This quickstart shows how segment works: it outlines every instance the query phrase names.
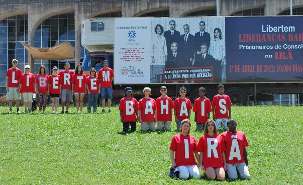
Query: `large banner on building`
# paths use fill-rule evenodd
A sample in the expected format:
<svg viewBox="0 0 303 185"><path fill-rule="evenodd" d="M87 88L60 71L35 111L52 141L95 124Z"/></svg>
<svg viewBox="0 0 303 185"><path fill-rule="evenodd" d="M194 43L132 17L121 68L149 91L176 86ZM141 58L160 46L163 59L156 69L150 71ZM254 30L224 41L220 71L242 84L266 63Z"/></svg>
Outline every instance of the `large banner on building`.
<svg viewBox="0 0 303 185"><path fill-rule="evenodd" d="M114 66L115 68L115 83L120 84L138 84L161 83L198 83L219 82L226 79L225 56L225 17L198 17L196 18L119 18L115 20Z"/></svg>
<svg viewBox="0 0 303 185"><path fill-rule="evenodd" d="M303 78L303 16L276 16L274 17L226 17L226 38L227 80L231 82L264 82L301 81Z"/></svg>

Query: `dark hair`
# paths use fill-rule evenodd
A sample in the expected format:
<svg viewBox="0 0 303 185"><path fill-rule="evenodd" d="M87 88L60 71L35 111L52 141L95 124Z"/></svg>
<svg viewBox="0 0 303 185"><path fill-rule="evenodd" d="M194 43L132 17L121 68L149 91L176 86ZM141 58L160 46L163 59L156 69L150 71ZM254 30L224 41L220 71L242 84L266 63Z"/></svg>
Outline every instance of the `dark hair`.
<svg viewBox="0 0 303 185"><path fill-rule="evenodd" d="M180 86L179 92L183 91L187 91L186 87L182 86L181 88Z"/></svg>
<svg viewBox="0 0 303 185"><path fill-rule="evenodd" d="M201 88L200 86L199 91L206 92L206 88L202 87Z"/></svg>
<svg viewBox="0 0 303 185"><path fill-rule="evenodd" d="M227 124L228 125L233 123L234 124L237 126L237 122L234 120L232 119L228 121Z"/></svg>
<svg viewBox="0 0 303 185"><path fill-rule="evenodd" d="M75 69L75 74L79 74L82 75L83 74L83 70L81 65L77 65ZM79 68L80 68L80 69L79 70Z"/></svg>
<svg viewBox="0 0 303 185"><path fill-rule="evenodd" d="M215 124L216 123L212 120L210 119L209 118L205 124L204 134L208 134L208 125L210 122L214 123L214 134L217 134L217 130Z"/></svg>
<svg viewBox="0 0 303 185"><path fill-rule="evenodd" d="M177 42L173 42L169 45L171 46L172 44L176 44L177 48L178 47L178 43Z"/></svg>
<svg viewBox="0 0 303 185"><path fill-rule="evenodd" d="M207 47L208 50L209 46L208 43L204 42L203 41L200 45L200 48L203 44L204 45Z"/></svg>
<svg viewBox="0 0 303 185"><path fill-rule="evenodd" d="M189 28L189 24L185 24L184 23L183 28L186 26Z"/></svg>
<svg viewBox="0 0 303 185"><path fill-rule="evenodd" d="M219 39L222 40L222 32L220 28L215 28L214 30L214 34L217 30L219 33ZM215 34L214 37L215 39Z"/></svg>
<svg viewBox="0 0 303 185"><path fill-rule="evenodd" d="M39 73L41 76L42 72L42 69L44 69L44 74L46 74L46 69L44 65L41 65L39 69Z"/></svg>
<svg viewBox="0 0 303 185"><path fill-rule="evenodd" d="M176 24L176 21L175 20L171 20L170 19L169 24L172 22L175 24Z"/></svg>
<svg viewBox="0 0 303 185"><path fill-rule="evenodd" d="M199 26L202 22L205 26L205 22L204 21L200 21L199 24Z"/></svg>
<svg viewBox="0 0 303 185"><path fill-rule="evenodd" d="M223 84L219 84L217 87L218 91L220 88L224 88L224 85Z"/></svg>
<svg viewBox="0 0 303 185"><path fill-rule="evenodd" d="M93 66L90 70L90 74L91 76L92 72L95 72L94 78L95 77L97 76L96 71L96 70Z"/></svg>
<svg viewBox="0 0 303 185"><path fill-rule="evenodd" d="M164 29L162 25L158 24L156 25L154 30L157 35L157 27L160 27L161 31L160 35L162 35L164 31Z"/></svg>

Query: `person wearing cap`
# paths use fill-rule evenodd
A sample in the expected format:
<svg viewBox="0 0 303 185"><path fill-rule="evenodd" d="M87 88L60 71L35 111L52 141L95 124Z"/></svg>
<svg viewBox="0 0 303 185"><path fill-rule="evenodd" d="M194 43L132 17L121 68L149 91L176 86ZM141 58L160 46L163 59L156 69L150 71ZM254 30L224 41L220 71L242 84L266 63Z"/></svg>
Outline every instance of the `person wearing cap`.
<svg viewBox="0 0 303 185"><path fill-rule="evenodd" d="M24 107L25 107L25 113L29 113L32 112L32 109L33 95L36 91L35 84L36 80L35 75L31 73L31 70L30 65L25 65L25 71L21 78L21 86L20 91L22 95Z"/></svg>
<svg viewBox="0 0 303 185"><path fill-rule="evenodd" d="M197 150L197 144L196 140L194 136L190 135L190 130L191 124L189 119L183 119L180 124L181 128L181 133L177 134L172 137L169 149L170 149L171 167L170 172L171 172L170 176L172 177L176 177L185 180L191 178L199 179L200 177L200 172L198 167L197 164L199 157Z"/></svg>
<svg viewBox="0 0 303 185"><path fill-rule="evenodd" d="M123 125L123 127L122 134L126 134L130 132L134 132L136 131L136 127L138 108L138 102L133 96L133 92L131 87L126 87L125 90L125 97L123 97L120 101L119 107L120 113L120 119Z"/></svg>
<svg viewBox="0 0 303 185"><path fill-rule="evenodd" d="M84 99L85 92L86 88L86 83L85 85L86 80L86 76L83 72L83 69L81 65L77 65L75 69L75 73L72 78L73 83L72 84L73 91L74 93L77 110L77 112L82 112Z"/></svg>
<svg viewBox="0 0 303 185"><path fill-rule="evenodd" d="M167 96L167 87L165 86L161 86L160 89L161 96L156 99L156 113L157 129L161 131L170 131L171 129L172 113L174 105L172 100L171 97Z"/></svg>
<svg viewBox="0 0 303 185"><path fill-rule="evenodd" d="M139 120L141 124L141 130L142 132L151 131L155 131L156 129L155 116L156 104L154 99L150 97L151 93L151 88L147 87L146 86L143 90L144 97L143 98L139 100L139 105L138 114Z"/></svg>
<svg viewBox="0 0 303 185"><path fill-rule="evenodd" d="M55 65L52 70L52 74L48 76L49 89L49 93L51 98L52 106L52 113L57 113L57 108L59 105L60 90L59 81L58 69Z"/></svg>
<svg viewBox="0 0 303 185"><path fill-rule="evenodd" d="M19 113L19 107L21 99L20 92L20 81L23 74L21 70L17 67L18 63L18 61L17 59L13 59L11 63L12 63L12 67L8 68L6 76L7 80L6 87L7 85L7 99L9 107L9 111L11 114L13 103L16 103L17 113Z"/></svg>
<svg viewBox="0 0 303 185"><path fill-rule="evenodd" d="M227 123L228 131L225 132L221 134L222 139L224 147L224 149L225 167L227 171L228 177L231 180L236 180L238 177L238 173L240 178L241 179L250 179L250 175L248 166L247 149L249 145L248 141L245 135L242 131L238 131L237 128L237 122L234 120L229 120Z"/></svg>
<svg viewBox="0 0 303 185"><path fill-rule="evenodd" d="M88 113L91 113L91 108L93 108L93 110L94 114L97 110L97 105L99 90L99 82L97 77L97 73L95 68L91 68L90 73L91 74L87 77L86 81L85 85L86 84L88 94L88 98L87 107Z"/></svg>
<svg viewBox="0 0 303 185"><path fill-rule="evenodd" d="M111 110L112 98L112 83L114 79L114 74L113 69L110 68L107 60L104 60L103 64L103 68L100 69L98 73L98 78L100 82L101 94L100 92L101 98L102 112L105 112L106 103L106 99L107 101L108 112L112 111Z"/></svg>
<svg viewBox="0 0 303 185"><path fill-rule="evenodd" d="M184 119L190 119L191 111L192 107L190 99L189 100L186 96L187 91L185 87L183 86L182 86L179 91L180 97L176 98L174 102L175 118L177 126L177 131L180 131L181 125L181 121Z"/></svg>
<svg viewBox="0 0 303 185"><path fill-rule="evenodd" d="M48 87L48 75L46 73L46 69L44 65L41 65L39 69L39 73L36 76L36 88L37 92L36 93L39 100L39 111L44 113L46 108L47 103Z"/></svg>
<svg viewBox="0 0 303 185"><path fill-rule="evenodd" d="M60 85L61 93L61 99L62 109L61 113L63 114L64 112L64 108L66 108L65 111L65 113L70 113L68 112L70 103L72 100L72 78L73 74L74 74L72 70L70 70L70 65L67 61L64 66L64 70L60 71L59 76Z"/></svg>

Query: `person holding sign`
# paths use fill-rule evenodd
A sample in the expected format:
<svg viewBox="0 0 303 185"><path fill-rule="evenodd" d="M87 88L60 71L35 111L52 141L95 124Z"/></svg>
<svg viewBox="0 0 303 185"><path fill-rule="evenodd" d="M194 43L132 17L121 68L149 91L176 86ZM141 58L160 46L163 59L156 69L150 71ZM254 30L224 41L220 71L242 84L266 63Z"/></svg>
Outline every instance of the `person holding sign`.
<svg viewBox="0 0 303 185"><path fill-rule="evenodd" d="M73 90L75 98L77 110L77 112L82 112L83 107L83 103L85 92L85 86L86 77L84 73L83 75L83 70L81 65L77 65L75 69L75 74L74 74L72 79L73 83Z"/></svg>
<svg viewBox="0 0 303 185"><path fill-rule="evenodd" d="M240 179L249 179L250 177L248 166L247 150L246 149L249 145L246 137L244 133L240 131L237 131L237 122L234 120L229 120L227 123L228 129L229 130L223 133L222 134L222 140L224 145L225 157L226 167L228 175L229 180L234 180L238 178L238 174L240 175Z"/></svg>
<svg viewBox="0 0 303 185"><path fill-rule="evenodd" d="M213 97L212 103L213 113L213 117L215 120L217 130L227 130L227 122L231 117L231 107L232 103L229 96L225 94L224 93L224 86L223 84L219 84L218 87L218 94Z"/></svg>
<svg viewBox="0 0 303 185"><path fill-rule="evenodd" d="M160 89L161 96L156 99L156 113L157 129L163 131L170 131L171 127L172 116L173 104L173 100L168 96L167 95L167 90L166 86L161 86Z"/></svg>
<svg viewBox="0 0 303 185"><path fill-rule="evenodd" d="M215 179L220 180L224 180L225 178L224 164L223 155L223 146L221 137L217 134L217 131L215 126L215 122L209 119L205 125L204 135L200 138L197 149L200 153L200 161L206 173L207 178L213 180Z"/></svg>
<svg viewBox="0 0 303 185"><path fill-rule="evenodd" d="M21 80L21 86L20 91L22 94L23 102L25 110L25 113L31 113L32 111L33 94L36 92L36 88L35 85L36 79L35 75L31 73L30 66L31 65L25 65L25 73L22 75Z"/></svg>
<svg viewBox="0 0 303 185"><path fill-rule="evenodd" d="M156 130L155 115L156 108L156 104L154 99L150 97L151 93L151 89L149 87L145 87L143 90L144 96L143 98L139 100L139 107L138 111L139 119L141 123L141 131L145 132L151 130L149 131L154 131Z"/></svg>
<svg viewBox="0 0 303 185"><path fill-rule="evenodd" d="M60 94L59 81L58 69L55 65L52 70L52 74L48 77L49 89L49 93L51 98L52 104L52 113L57 113L57 108L59 104L59 98Z"/></svg>
<svg viewBox="0 0 303 185"><path fill-rule="evenodd" d="M200 87L199 90L199 98L195 99L193 108L193 112L195 112L196 130L202 132L207 121L210 116L211 108L211 101L205 96L206 92L206 90L204 87Z"/></svg>
<svg viewBox="0 0 303 185"><path fill-rule="evenodd" d="M192 107L190 99L186 98L186 95L187 91L185 87L181 87L179 91L180 97L175 99L174 106L175 114L175 118L177 126L177 131L180 131L181 125L181 121L185 119L190 119L190 116Z"/></svg>
<svg viewBox="0 0 303 185"><path fill-rule="evenodd" d="M97 106L99 90L99 81L97 77L97 73L95 68L91 68L90 72L90 76L88 76L86 80L86 84L88 95L88 100L87 107L88 113L91 113L91 108L93 108L93 110L94 114L97 110Z"/></svg>
<svg viewBox="0 0 303 185"><path fill-rule="evenodd" d="M172 137L171 142L169 149L170 149L171 166L170 173L170 177L176 177L185 180L191 178L199 179L200 178L200 174L199 169L197 166L198 155L197 150L197 145L196 140L193 135L192 137L190 134L190 128L191 124L189 119L185 119L181 121L181 133L176 135Z"/></svg>
<svg viewBox="0 0 303 185"><path fill-rule="evenodd" d="M48 75L46 73L46 69L44 65L41 65L39 70L39 74L37 74L36 78L36 82L37 96L39 100L39 111L43 110L42 111L44 114L46 107L47 103L48 87Z"/></svg>

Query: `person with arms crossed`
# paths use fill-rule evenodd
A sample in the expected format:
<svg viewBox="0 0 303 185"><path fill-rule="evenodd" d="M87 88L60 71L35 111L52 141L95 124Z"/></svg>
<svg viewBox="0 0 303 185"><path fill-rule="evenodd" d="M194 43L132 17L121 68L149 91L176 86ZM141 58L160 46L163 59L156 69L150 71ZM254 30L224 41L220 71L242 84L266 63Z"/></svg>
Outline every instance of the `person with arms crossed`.
<svg viewBox="0 0 303 185"><path fill-rule="evenodd" d="M208 179L215 180L215 179L220 180L224 180L225 178L224 164L223 153L223 145L222 140L219 134L218 134L215 126L215 122L212 120L208 120L205 125L204 135L200 138L197 148L198 149L196 150L200 152L200 166L205 170L206 176Z"/></svg>
<svg viewBox="0 0 303 185"><path fill-rule="evenodd" d="M144 96L143 98L139 100L139 104L138 113L139 120L141 124L141 131L144 132L151 130L149 131L154 131L156 130L155 115L156 108L156 104L154 99L150 97L151 93L151 89L149 87L145 87L143 90Z"/></svg>
<svg viewBox="0 0 303 185"><path fill-rule="evenodd" d="M97 73L95 68L91 68L90 73L90 74L87 78L85 83L87 88L88 96L87 109L88 113L91 113L91 108L93 108L93 112L96 113L97 109L98 98L99 90L99 81L97 77Z"/></svg>
<svg viewBox="0 0 303 185"><path fill-rule="evenodd" d="M205 96L206 92L206 90L204 87L200 87L199 90L199 98L195 99L193 108L193 112L195 112L196 130L202 132L204 129L206 123L210 116L210 112L212 111L211 107L211 103L210 99Z"/></svg>
<svg viewBox="0 0 303 185"><path fill-rule="evenodd" d="M172 112L174 106L173 104L173 100L168 96L167 95L167 87L165 86L161 86L160 89L161 96L156 99L156 113L157 129L161 131L169 131L171 130Z"/></svg>
<svg viewBox="0 0 303 185"><path fill-rule="evenodd" d="M112 111L111 110L112 98L113 89L112 88L112 83L114 79L114 74L113 70L109 67L109 64L107 60L104 60L103 64L103 68L100 69L98 73L98 77L100 84L101 92L101 96L102 112L105 112L106 100L107 99L108 112Z"/></svg>
<svg viewBox="0 0 303 185"><path fill-rule="evenodd" d="M19 113L19 107L21 99L20 92L20 81L23 74L21 70L17 67L18 63L18 61L17 59L13 59L11 63L12 63L12 67L7 70L7 75L6 73L7 81L7 85L6 83L7 89L7 97L9 108L9 113L12 113L12 108L14 102L15 104L17 109L17 113Z"/></svg>
<svg viewBox="0 0 303 185"><path fill-rule="evenodd" d="M61 94L61 98L62 110L61 112L63 115L64 111L64 107L66 107L65 113L70 113L68 112L70 103L72 100L72 77L74 74L72 70L70 70L70 65L67 61L64 66L64 70L60 71L59 75Z"/></svg>
<svg viewBox="0 0 303 185"><path fill-rule="evenodd" d="M136 131L136 127L138 108L138 102L133 96L133 91L131 87L126 87L125 90L125 97L123 97L120 101L119 107L120 113L120 118L123 125L123 127L122 134L126 134L128 133L135 132Z"/></svg>
<svg viewBox="0 0 303 185"><path fill-rule="evenodd" d="M230 98L228 95L224 94L224 86L223 84L219 84L218 87L218 94L214 96L212 101L213 113L213 117L215 121L217 130L222 130L226 131L227 129L227 122L231 117L231 109L232 103Z"/></svg>
<svg viewBox="0 0 303 185"><path fill-rule="evenodd" d="M78 112L82 112L83 106L84 97L86 88L85 81L86 83L86 76L87 75L83 74L83 69L81 65L77 65L75 69L75 74L73 75L72 82L73 91L74 93L77 110L77 114Z"/></svg>
<svg viewBox="0 0 303 185"><path fill-rule="evenodd" d="M180 131L181 127L181 121L185 119L190 119L190 116L192 107L190 99L186 98L186 95L187 91L185 87L181 87L179 91L180 97L176 98L174 102L174 106L175 118L177 126L177 131Z"/></svg>
<svg viewBox="0 0 303 185"><path fill-rule="evenodd" d="M46 73L46 69L44 65L41 65L39 69L39 74L37 74L36 79L36 88L37 92L36 92L39 102L39 111L44 113L46 108L48 95L48 75Z"/></svg>
<svg viewBox="0 0 303 185"><path fill-rule="evenodd" d="M25 71L21 78L21 86L20 91L22 94L23 102L25 110L25 113L31 113L32 111L33 94L36 92L36 88L35 83L36 83L36 79L35 75L31 73L31 69L29 65L25 65Z"/></svg>
<svg viewBox="0 0 303 185"><path fill-rule="evenodd" d="M222 138L224 147L224 155L228 177L231 180L236 180L238 177L238 173L240 177L240 179L250 179L250 175L248 167L247 149L246 149L249 145L246 137L244 133L240 131L237 131L237 122L234 120L229 120L227 124L229 130L221 134Z"/></svg>
<svg viewBox="0 0 303 185"><path fill-rule="evenodd" d="M197 165L198 157L199 157L197 151L197 144L196 140L194 136L190 135L190 130L191 124L189 119L185 119L181 121L181 133L179 134L174 135L171 140L170 147L169 146L170 152L171 163L170 176L172 177L176 177L185 180L192 178L199 179L200 177L200 173L199 169Z"/></svg>
<svg viewBox="0 0 303 185"><path fill-rule="evenodd" d="M52 70L52 74L48 77L49 89L49 93L51 98L52 106L52 112L53 114L57 113L57 108L59 105L60 90L59 81L58 69L55 65Z"/></svg>

